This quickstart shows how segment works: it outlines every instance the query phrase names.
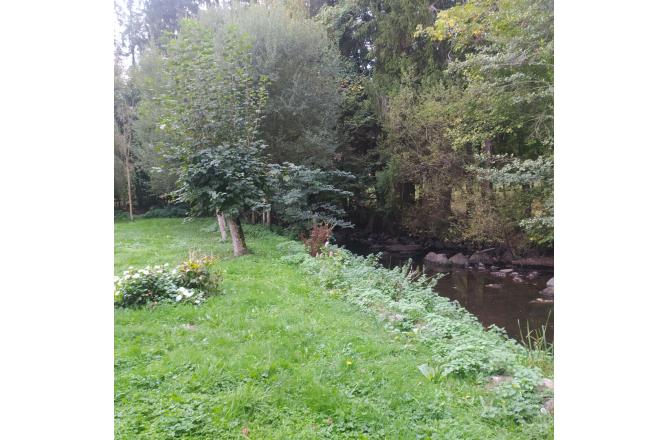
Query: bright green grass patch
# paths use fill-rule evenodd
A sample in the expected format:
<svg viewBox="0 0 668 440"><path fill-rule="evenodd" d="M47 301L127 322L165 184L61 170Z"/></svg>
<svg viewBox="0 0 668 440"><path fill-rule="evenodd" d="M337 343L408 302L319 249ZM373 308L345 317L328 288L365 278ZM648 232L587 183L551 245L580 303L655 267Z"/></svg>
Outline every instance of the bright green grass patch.
<svg viewBox="0 0 668 440"><path fill-rule="evenodd" d="M148 219L116 224L115 269L117 274L129 266L165 263L175 264L187 257L190 249L220 257L214 268L223 276L221 294L208 299L202 306L168 305L136 310L115 310L115 427L117 439L209 439L244 438L244 431L253 439L389 438L394 439L540 439L553 437L551 417L539 417L526 424L483 419L481 399L489 396L484 386L472 380L452 378L439 382L429 382L416 367L431 360L430 348L407 335L392 335L382 324L353 306L327 295L314 280L281 260L277 245L287 240L258 226L246 226L251 255L233 259L230 243L220 244L218 233L205 231L215 220Z"/></svg>

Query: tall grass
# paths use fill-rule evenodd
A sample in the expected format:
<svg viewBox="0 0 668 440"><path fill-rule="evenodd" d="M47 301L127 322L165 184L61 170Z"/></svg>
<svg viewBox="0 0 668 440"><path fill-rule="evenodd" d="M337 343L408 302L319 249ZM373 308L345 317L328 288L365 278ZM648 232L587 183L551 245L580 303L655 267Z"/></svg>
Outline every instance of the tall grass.
<svg viewBox="0 0 668 440"><path fill-rule="evenodd" d="M520 321L518 319L518 326L520 330L520 342L527 350L528 360L528 365L537 367L544 371L551 373L553 372L554 344L550 342L547 336L547 330L551 316L551 310L545 323L535 329L531 329L527 320L526 324L526 328L522 328Z"/></svg>

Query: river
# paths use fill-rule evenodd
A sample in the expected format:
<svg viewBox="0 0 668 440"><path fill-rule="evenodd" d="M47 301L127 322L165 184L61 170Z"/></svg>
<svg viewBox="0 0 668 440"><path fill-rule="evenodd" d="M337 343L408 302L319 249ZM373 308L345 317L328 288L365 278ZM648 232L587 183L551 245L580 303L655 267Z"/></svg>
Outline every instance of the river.
<svg viewBox="0 0 668 440"><path fill-rule="evenodd" d="M548 280L553 277L553 269L525 269L514 267L513 270L519 274L522 282L513 281L513 276L499 277L491 275L489 268L482 270L473 267L465 268L450 267L437 270L443 275L435 287L436 292L441 296L457 301L480 320L483 325L488 326L492 324L505 329L509 336L519 341L530 331L540 331L544 326L546 339L552 344L554 340L554 319L553 302L545 299L539 292L545 287ZM381 259L382 264L389 268L405 264L408 260L409 256L384 252ZM422 264L425 252L420 250L410 257L414 266L422 268L429 275L436 274L435 270ZM344 245L347 249L364 256L370 252L366 249L358 246L348 246ZM500 264L498 268L512 268ZM534 271L533 279L528 275Z"/></svg>

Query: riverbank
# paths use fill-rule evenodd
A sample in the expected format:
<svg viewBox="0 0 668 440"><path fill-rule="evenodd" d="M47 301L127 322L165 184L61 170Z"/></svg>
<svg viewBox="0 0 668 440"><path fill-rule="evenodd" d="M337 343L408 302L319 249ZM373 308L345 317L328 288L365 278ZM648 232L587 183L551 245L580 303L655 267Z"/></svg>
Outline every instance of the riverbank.
<svg viewBox="0 0 668 440"><path fill-rule="evenodd" d="M547 269L553 269L554 265L553 251L549 249L533 248L535 249L512 250L504 246L497 246L484 248L472 243L456 243L444 241L433 237L421 236L413 236L405 234L391 235L380 233L366 233L349 229L344 229L336 232L335 241L357 254L362 255L373 253L382 253L393 259L406 259L410 258L414 261L421 261L428 253L445 254L451 256L462 254L468 258L474 255L479 256L489 265L508 265L520 268ZM480 259L471 263L477 265Z"/></svg>
<svg viewBox="0 0 668 440"><path fill-rule="evenodd" d="M325 288L319 275L294 264L295 244L256 225L247 226L247 239L252 255L232 259L231 244L220 244L217 233L207 231L213 220L199 219L185 223L179 219L156 219L116 224L115 271L157 263L177 263L195 249L218 257L214 270L222 275L221 292L200 306L177 305L135 310L117 310L115 314L115 393L116 437L121 438L340 438L427 438L506 439L551 438L552 417L538 414L522 422L490 412L497 396L483 376L459 375L440 377L422 373L418 367L435 366L433 342L419 337L413 331L396 331L345 298L346 290Z"/></svg>

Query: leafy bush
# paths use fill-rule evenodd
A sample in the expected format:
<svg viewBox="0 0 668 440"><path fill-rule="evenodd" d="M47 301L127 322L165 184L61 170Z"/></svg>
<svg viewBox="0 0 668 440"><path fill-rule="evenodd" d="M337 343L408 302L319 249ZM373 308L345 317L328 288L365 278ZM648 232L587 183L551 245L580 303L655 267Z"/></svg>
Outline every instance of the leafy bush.
<svg viewBox="0 0 668 440"><path fill-rule="evenodd" d="M529 419L540 411L543 396L537 391L537 387L540 377L535 370L529 369L521 369L515 376L512 381L502 382L494 388L493 397L489 402L484 402L485 407L483 411L482 416L486 418L510 418L517 422L521 422Z"/></svg>
<svg viewBox="0 0 668 440"><path fill-rule="evenodd" d="M129 220L129 215L126 211L120 210L114 210L114 221L124 221Z"/></svg>
<svg viewBox="0 0 668 440"><path fill-rule="evenodd" d="M131 266L125 271L121 277L116 277L115 281L114 302L119 307L130 307L162 303L181 303L200 304L209 294L213 292L217 284L209 269L214 259L208 257L192 257L170 270L168 264L148 266L142 269L137 269Z"/></svg>
<svg viewBox="0 0 668 440"><path fill-rule="evenodd" d="M187 216L187 211L185 208L174 206L167 206L165 207L152 207L142 216L145 218L181 218Z"/></svg>

